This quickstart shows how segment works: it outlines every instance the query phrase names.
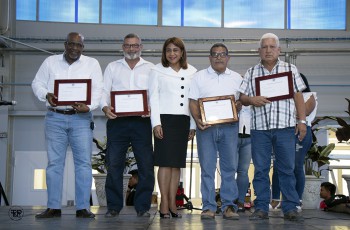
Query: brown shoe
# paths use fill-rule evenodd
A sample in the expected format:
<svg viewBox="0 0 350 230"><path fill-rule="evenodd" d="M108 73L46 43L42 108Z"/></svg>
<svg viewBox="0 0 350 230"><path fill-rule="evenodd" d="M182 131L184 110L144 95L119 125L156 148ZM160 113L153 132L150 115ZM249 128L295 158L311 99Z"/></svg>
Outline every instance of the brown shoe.
<svg viewBox="0 0 350 230"><path fill-rule="evenodd" d="M76 217L79 218L93 218L95 217L95 213L94 215L90 210L86 209L80 209L82 210L77 210L76 213Z"/></svg>
<svg viewBox="0 0 350 230"><path fill-rule="evenodd" d="M214 219L215 217L215 213L212 211L208 209L209 210L204 210L201 214L201 219Z"/></svg>
<svg viewBox="0 0 350 230"><path fill-rule="evenodd" d="M230 205L226 207L223 213L223 217L224 219L235 220L239 220L239 216L235 210L234 209L232 205Z"/></svg>
<svg viewBox="0 0 350 230"><path fill-rule="evenodd" d="M275 209L279 207L280 201L278 200L272 200L270 204L273 210L274 209Z"/></svg>
<svg viewBox="0 0 350 230"><path fill-rule="evenodd" d="M43 212L41 213L36 215L35 218L48 218L61 217L61 209L54 209L48 208Z"/></svg>

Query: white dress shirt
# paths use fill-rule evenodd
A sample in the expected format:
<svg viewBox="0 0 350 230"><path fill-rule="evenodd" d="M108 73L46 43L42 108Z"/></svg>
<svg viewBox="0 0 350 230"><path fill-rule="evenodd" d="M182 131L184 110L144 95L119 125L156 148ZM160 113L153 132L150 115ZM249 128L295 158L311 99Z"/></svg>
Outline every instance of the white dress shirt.
<svg viewBox="0 0 350 230"><path fill-rule="evenodd" d="M193 75L196 73L197 69L192 66L188 64L188 69L181 69L177 72L170 67L165 67L160 63L153 68L152 68L151 75L149 81L150 102L151 108L151 120L153 129L156 125L161 125L160 113L161 114L185 115L190 116L191 120L190 125L190 129L195 129L196 125L190 113L188 96L189 92L190 83Z"/></svg>
<svg viewBox="0 0 350 230"><path fill-rule="evenodd" d="M46 106L50 108L50 104L47 101L46 97L47 93L54 93L54 81L57 79L91 79L91 105L88 105L91 111L95 109L99 106L100 99L102 94L103 82L102 71L100 66L97 60L93 58L81 55L79 59L71 64L66 61L63 54L58 55L53 55L46 58L40 67L32 83L32 88L35 95L40 101L46 101ZM58 106L54 108L65 110L66 109L72 109L72 106Z"/></svg>
<svg viewBox="0 0 350 230"><path fill-rule="evenodd" d="M132 70L125 60L125 58L118 60L114 61L108 64L104 73L104 88L102 98L100 104L101 110L105 106L110 106L110 92L113 91L138 90L148 90L148 82L151 68L155 65L154 64L145 60L141 57L140 60Z"/></svg>

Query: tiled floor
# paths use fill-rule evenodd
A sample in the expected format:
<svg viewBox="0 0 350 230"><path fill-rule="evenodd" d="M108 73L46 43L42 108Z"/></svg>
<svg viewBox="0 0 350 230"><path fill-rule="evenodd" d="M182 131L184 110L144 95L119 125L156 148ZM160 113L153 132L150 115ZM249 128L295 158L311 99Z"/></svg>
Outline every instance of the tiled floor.
<svg viewBox="0 0 350 230"><path fill-rule="evenodd" d="M97 214L95 219L77 219L75 216L75 209L72 207L64 207L62 210L62 218L44 219L39 220L35 219L35 214L41 212L46 207L12 207L2 206L0 209L0 230L11 229L110 229L156 229L193 229L197 230L206 229L257 229L261 230L268 229L293 229L301 230L303 229L350 230L350 215L346 214L328 213L318 210L304 210L303 215L305 219L303 222L296 222L284 221L280 211L274 211L269 213L270 219L262 222L249 221L249 211L240 214L240 220L224 220L221 215L216 216L214 220L200 220L200 211L194 210L190 211L184 210L179 211L184 215L182 219L160 219L156 208L151 208L151 218L137 217L133 207L125 207L118 217L110 219L103 217L106 210L105 206L101 208L95 206L91 207L91 211ZM16 220L14 212L23 209L23 216Z"/></svg>

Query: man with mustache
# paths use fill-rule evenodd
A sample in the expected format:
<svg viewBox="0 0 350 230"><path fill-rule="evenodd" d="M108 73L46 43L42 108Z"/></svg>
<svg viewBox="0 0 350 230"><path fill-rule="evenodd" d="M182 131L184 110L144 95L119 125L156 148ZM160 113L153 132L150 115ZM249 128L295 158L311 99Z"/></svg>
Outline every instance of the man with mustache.
<svg viewBox="0 0 350 230"><path fill-rule="evenodd" d="M207 68L196 73L191 81L189 99L190 97L190 110L197 126L197 132L196 136L197 140L198 155L201 168L201 188L203 208L201 215L201 219L214 219L217 208L217 204L215 200L215 176L217 157L218 155L220 159L220 166L221 178L220 195L222 203L221 209L223 214L223 219L238 220L239 216L237 213L238 207L234 202L238 197L238 191L235 176L237 168L237 162L238 129L239 127L238 122L212 125L205 124L201 119L200 110L198 100L200 98L229 95L234 95L236 100L239 98L239 87L242 81L242 77L237 73L227 68L227 64L230 58L227 47L221 43L216 43L211 47L209 58L211 65ZM236 102L238 112L241 108L241 102Z"/></svg>

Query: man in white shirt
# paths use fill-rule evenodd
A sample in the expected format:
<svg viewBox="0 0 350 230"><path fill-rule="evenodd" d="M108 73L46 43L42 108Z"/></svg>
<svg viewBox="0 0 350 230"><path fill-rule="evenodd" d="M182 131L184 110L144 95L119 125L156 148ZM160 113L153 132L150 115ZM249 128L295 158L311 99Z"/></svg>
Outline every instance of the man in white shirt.
<svg viewBox="0 0 350 230"><path fill-rule="evenodd" d="M47 147L48 163L46 171L46 180L48 196L47 209L43 212L37 215L36 218L49 218L61 216L61 207L63 180L63 175L67 148L70 144L73 154L75 169L76 216L83 218L94 218L95 215L89 211L90 205L90 197L92 178L91 160L93 131L94 125L91 111L97 108L102 94L103 82L101 67L96 59L82 55L84 44L84 36L75 32L69 33L65 42L65 53L58 55L47 57L40 67L32 83L32 88L35 95L40 101L46 102L48 111L45 118L45 131ZM76 102L68 106L56 106L57 96L53 94L54 90L54 82L58 79L91 79L91 105L80 102Z"/></svg>
<svg viewBox="0 0 350 230"><path fill-rule="evenodd" d="M106 156L107 172L106 186L105 186L108 210L104 217L110 218L118 216L123 206L123 174L127 149L131 143L138 167L139 182L134 200L134 206L138 217L150 217L149 211L154 184L153 149L152 144L152 130L150 118L142 116L125 116L121 117L112 112L113 108L110 102L110 91L140 90L148 90L148 82L150 70L155 65L141 58L141 51L143 47L140 37L135 34L129 34L125 36L123 46L124 58L109 63L104 73L104 91L101 101L101 107L107 118L107 152Z"/></svg>
<svg viewBox="0 0 350 230"><path fill-rule="evenodd" d="M189 98L190 98L190 111L197 125L197 144L199 160L201 168L201 191L202 195L203 211L201 215L201 219L210 219L215 218L215 212L217 209L217 204L215 200L215 176L217 157L219 154L220 162L221 181L220 194L222 205L221 209L224 219L236 220L240 218L237 213L238 207L233 203L238 197L238 191L235 178L236 168L238 137L238 122L225 124L207 125L201 119L200 110L198 100L200 98L229 95L234 95L236 100L239 98L239 87L242 81L242 77L237 73L227 68L227 64L230 59L227 48L223 43L218 43L213 45L210 51L209 59L211 64L209 68L200 71L195 74L191 82Z"/></svg>

